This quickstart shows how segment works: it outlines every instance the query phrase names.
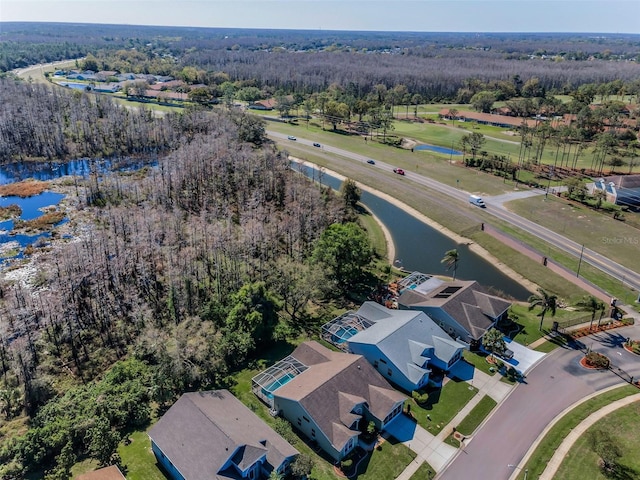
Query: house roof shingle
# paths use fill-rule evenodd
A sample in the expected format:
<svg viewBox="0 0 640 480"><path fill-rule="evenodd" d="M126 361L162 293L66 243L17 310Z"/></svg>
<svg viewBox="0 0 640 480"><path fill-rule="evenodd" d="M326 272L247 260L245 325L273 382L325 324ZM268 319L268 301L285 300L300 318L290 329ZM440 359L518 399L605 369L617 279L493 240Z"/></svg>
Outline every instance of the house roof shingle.
<svg viewBox="0 0 640 480"><path fill-rule="evenodd" d="M476 340L480 338L493 323L499 317L510 307L511 302L490 294L475 281L458 281L446 282L428 291L419 291L419 289L405 290L398 299L399 304L408 308L433 307L439 307L455 320Z"/></svg>
<svg viewBox="0 0 640 480"><path fill-rule="evenodd" d="M357 314L363 316L369 312L379 319L371 327L351 337L348 342L353 343L376 345L405 376L415 382L419 380L424 374L430 372L425 366L430 357L436 357L445 363L449 362L463 345L455 341L424 312L415 310L397 310L389 309L374 302L365 302Z"/></svg>
<svg viewBox="0 0 640 480"><path fill-rule="evenodd" d="M309 341L298 346L291 355L309 368L275 391L274 396L288 399L299 402L329 439L337 450L341 450L347 440L359 432L349 429L352 419L353 400L362 399L366 401L369 411L379 419L384 419L387 414L391 412L396 403L405 400L406 396L394 390L384 378L361 356L332 351L314 341ZM341 407L345 409L349 407L349 411L341 411Z"/></svg>

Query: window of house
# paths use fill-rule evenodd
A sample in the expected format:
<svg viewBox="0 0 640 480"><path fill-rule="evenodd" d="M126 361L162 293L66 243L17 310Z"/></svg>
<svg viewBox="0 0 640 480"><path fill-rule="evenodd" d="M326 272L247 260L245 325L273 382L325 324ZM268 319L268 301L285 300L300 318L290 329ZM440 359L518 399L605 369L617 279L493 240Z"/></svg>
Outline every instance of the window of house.
<svg viewBox="0 0 640 480"><path fill-rule="evenodd" d="M388 363L383 359L380 359L379 361L384 364Z"/></svg>
<svg viewBox="0 0 640 480"><path fill-rule="evenodd" d="M374 368L378 368L379 363L378 360L375 360L374 363Z"/></svg>
<svg viewBox="0 0 640 480"><path fill-rule="evenodd" d="M314 438L316 436L316 432L315 429L312 428L311 430L311 434Z"/></svg>
<svg viewBox="0 0 640 480"><path fill-rule="evenodd" d="M392 371L389 367L387 374L388 372L388 376L392 376Z"/></svg>
<svg viewBox="0 0 640 480"><path fill-rule="evenodd" d="M306 422L310 422L310 420L305 416L303 416L303 418Z"/></svg>
<svg viewBox="0 0 640 480"><path fill-rule="evenodd" d="M301 419L299 418L298 417L297 422L298 426L301 426Z"/></svg>

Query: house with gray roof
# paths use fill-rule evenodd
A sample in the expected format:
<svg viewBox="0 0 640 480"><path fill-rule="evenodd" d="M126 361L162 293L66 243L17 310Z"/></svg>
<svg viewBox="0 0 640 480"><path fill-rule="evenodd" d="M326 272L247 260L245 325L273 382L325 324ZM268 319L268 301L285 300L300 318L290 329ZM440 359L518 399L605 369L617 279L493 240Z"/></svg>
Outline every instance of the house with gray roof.
<svg viewBox="0 0 640 480"><path fill-rule="evenodd" d="M185 393L149 431L152 449L158 461L173 480L214 480L245 479L256 480L268 478L274 469L281 474L285 473L298 451L265 423L227 390Z"/></svg>
<svg viewBox="0 0 640 480"><path fill-rule="evenodd" d="M432 367L447 373L462 357L463 351L468 348L466 344L454 340L423 311L389 309L375 302L365 302L355 314L370 321L373 325L348 338L349 350L353 353L362 355L387 379L406 391L418 390L428 384Z"/></svg>
<svg viewBox="0 0 640 480"><path fill-rule="evenodd" d="M425 312L447 333L452 337L474 346L479 344L482 337L497 321L506 317L511 302L497 296L489 294L487 290L475 281L445 281L432 277L423 283L403 290L397 300L398 308L404 310L416 310Z"/></svg>
<svg viewBox="0 0 640 480"><path fill-rule="evenodd" d="M342 460L358 443L358 437L371 420L382 431L401 414L406 396L392 388L379 372L362 356L333 351L314 341L301 343L284 361L284 367L276 365L268 369L283 378L266 378L261 374L253 378L253 388L257 395L271 406L273 413L281 415L314 442L335 460ZM290 369L290 365L296 365L295 371ZM267 391L268 396L258 393Z"/></svg>

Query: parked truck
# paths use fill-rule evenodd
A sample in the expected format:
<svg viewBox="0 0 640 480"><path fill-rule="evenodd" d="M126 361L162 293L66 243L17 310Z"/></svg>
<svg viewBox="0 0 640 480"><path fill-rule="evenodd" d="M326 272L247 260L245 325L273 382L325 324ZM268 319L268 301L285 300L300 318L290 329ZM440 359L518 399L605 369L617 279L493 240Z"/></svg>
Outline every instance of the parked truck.
<svg viewBox="0 0 640 480"><path fill-rule="evenodd" d="M477 195L470 195L469 200L470 203L477 206L482 208L486 208L486 205L481 197Z"/></svg>

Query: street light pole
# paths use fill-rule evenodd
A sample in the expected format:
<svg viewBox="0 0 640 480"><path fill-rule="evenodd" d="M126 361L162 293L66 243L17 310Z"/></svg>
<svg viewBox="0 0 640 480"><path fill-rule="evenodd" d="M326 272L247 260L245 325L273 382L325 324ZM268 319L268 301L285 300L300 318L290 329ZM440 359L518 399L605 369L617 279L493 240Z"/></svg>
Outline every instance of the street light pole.
<svg viewBox="0 0 640 480"><path fill-rule="evenodd" d="M581 264L582 259L584 250L584 245L583 243L582 247L578 265L577 272L576 276L579 277L579 275Z"/></svg>

